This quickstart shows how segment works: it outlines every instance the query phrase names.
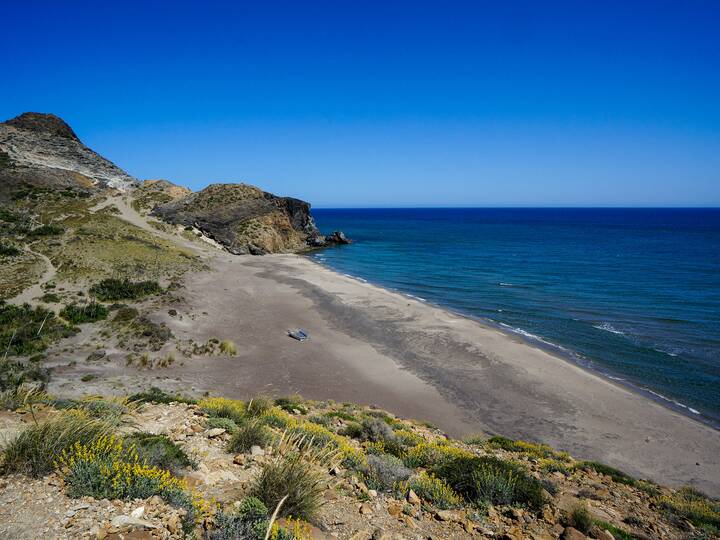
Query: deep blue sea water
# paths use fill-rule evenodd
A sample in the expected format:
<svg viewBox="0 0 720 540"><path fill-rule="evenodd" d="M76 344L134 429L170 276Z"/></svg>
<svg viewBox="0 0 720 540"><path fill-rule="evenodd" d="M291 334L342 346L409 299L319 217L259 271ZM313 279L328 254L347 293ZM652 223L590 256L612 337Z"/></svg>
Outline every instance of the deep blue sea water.
<svg viewBox="0 0 720 540"><path fill-rule="evenodd" d="M319 209L313 211L321 231L343 230L356 243L315 253L310 256L336 270L475 317L489 319L512 330L562 348L577 361L634 386L656 394L656 398L702 420L720 426L720 209Z"/></svg>

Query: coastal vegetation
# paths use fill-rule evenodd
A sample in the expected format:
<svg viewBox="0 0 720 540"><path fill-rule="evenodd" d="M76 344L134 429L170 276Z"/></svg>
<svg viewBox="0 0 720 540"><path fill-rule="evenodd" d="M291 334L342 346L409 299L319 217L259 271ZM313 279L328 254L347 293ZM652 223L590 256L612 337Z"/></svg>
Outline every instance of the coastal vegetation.
<svg viewBox="0 0 720 540"><path fill-rule="evenodd" d="M66 496L125 500L158 498L182 515L182 527L186 534L205 526L207 538L232 538L237 531L252 531L251 538L263 538L269 529L275 537L303 539L327 503L327 490L340 489L364 509L369 501L387 500L389 511L414 521L423 512L436 516L437 523L451 525L458 515L480 527L497 526L499 516L527 513L531 524L541 516L595 538L596 531L608 531L616 538L633 538L632 530L645 529L648 518L637 519L636 512L651 513L670 527L687 522L705 535L716 535L720 521L720 503L691 488L651 492L637 479L601 464L574 460L570 455L540 444L495 437L455 441L420 423L399 419L380 410L330 402L310 402L294 396L274 400L261 395L246 402L220 397L206 397L198 401L154 387L123 399L94 397L78 400L58 399L39 393L18 396L11 407L29 411L38 419L27 426L2 450L2 472L38 477L56 473L63 478ZM242 495L235 501L213 502L203 490L191 489L185 480L206 459L194 450L200 442L213 445L239 468L254 471ZM188 432L199 441L188 446L178 437L126 429L142 421L145 409L175 415L184 410L184 423L202 422ZM594 511L600 500L591 486L599 482L618 493L644 501L642 508L628 504L626 520L612 523ZM557 514L557 477L563 482L587 486L575 491L577 504ZM565 463L565 470L549 472L542 466L548 459ZM21 379L4 382L4 389L19 388Z"/></svg>
<svg viewBox="0 0 720 540"><path fill-rule="evenodd" d="M162 289L157 281L150 281L133 282L128 279L107 278L94 285L90 289L90 293L102 301L137 300L147 296L161 293Z"/></svg>

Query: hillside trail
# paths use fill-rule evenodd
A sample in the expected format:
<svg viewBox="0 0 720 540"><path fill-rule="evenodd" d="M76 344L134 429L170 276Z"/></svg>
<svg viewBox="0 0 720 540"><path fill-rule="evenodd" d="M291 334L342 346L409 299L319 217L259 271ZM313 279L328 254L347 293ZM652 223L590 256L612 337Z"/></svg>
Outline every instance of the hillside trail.
<svg viewBox="0 0 720 540"><path fill-rule="evenodd" d="M136 211L127 201L127 194L122 194L118 195L110 196L105 200L89 210L94 213L113 204L120 212L117 217L154 235L157 236L207 258L224 252L208 243L202 242L206 245L201 245L197 242L193 242L185 238L179 234L171 234L153 227L145 216Z"/></svg>
<svg viewBox="0 0 720 540"><path fill-rule="evenodd" d="M26 250L43 261L45 265L45 270L39 281L33 285L25 289L20 293L9 300L9 303L21 305L25 303L32 305L37 305L35 298L41 297L44 293L43 285L54 279L57 273L57 269L48 257L41 253L37 252L26 246Z"/></svg>

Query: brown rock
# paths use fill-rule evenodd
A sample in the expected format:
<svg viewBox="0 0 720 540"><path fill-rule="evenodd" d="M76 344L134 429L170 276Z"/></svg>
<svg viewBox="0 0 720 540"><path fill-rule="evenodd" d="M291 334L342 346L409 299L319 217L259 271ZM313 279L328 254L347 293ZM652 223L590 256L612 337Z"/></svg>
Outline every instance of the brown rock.
<svg viewBox="0 0 720 540"><path fill-rule="evenodd" d="M421 504L421 500L415 492L411 489L410 489L408 493L407 498L408 503L412 504L413 505L419 505Z"/></svg>
<svg viewBox="0 0 720 540"><path fill-rule="evenodd" d="M238 465L245 465L246 461L244 454L236 454L233 459L233 463L237 464Z"/></svg>
<svg viewBox="0 0 720 540"><path fill-rule="evenodd" d="M364 515L368 515L372 514L372 507L368 504L367 503L363 503L360 507L359 512Z"/></svg>
<svg viewBox="0 0 720 540"><path fill-rule="evenodd" d="M582 533L576 529L572 527L566 527L564 531L562 536L563 540L587 540L587 537Z"/></svg>
<svg viewBox="0 0 720 540"><path fill-rule="evenodd" d="M614 535L608 531L606 530L601 530L595 535L597 540L615 540Z"/></svg>
<svg viewBox="0 0 720 540"><path fill-rule="evenodd" d="M462 522L462 518L459 513L451 510L438 510L435 515L436 518L441 521L456 522Z"/></svg>
<svg viewBox="0 0 720 540"><path fill-rule="evenodd" d="M403 505L395 501L391 501L388 505L387 510L389 515L396 518L400 516L403 511Z"/></svg>

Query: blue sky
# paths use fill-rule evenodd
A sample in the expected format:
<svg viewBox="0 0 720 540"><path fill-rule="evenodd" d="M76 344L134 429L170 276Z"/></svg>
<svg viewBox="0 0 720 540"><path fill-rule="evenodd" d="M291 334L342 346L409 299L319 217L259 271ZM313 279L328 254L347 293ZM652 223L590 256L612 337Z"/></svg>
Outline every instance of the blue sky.
<svg viewBox="0 0 720 540"><path fill-rule="evenodd" d="M153 2L28 2L6 2L1 33L0 117L8 118L28 110L57 113L69 122L84 142L139 178L166 178L198 190L211 182L246 181L273 192L300 197L318 206L719 205L720 197L720 5L717 1L420 2Z"/></svg>

